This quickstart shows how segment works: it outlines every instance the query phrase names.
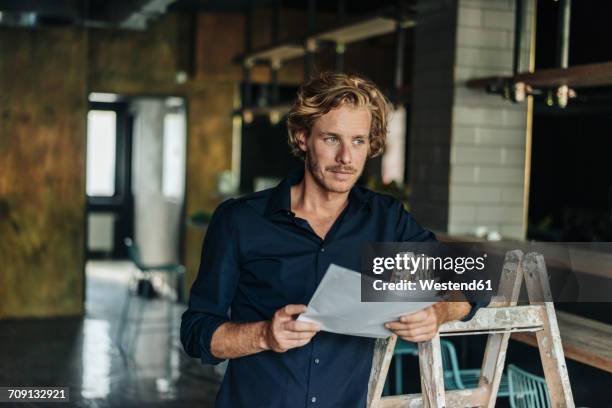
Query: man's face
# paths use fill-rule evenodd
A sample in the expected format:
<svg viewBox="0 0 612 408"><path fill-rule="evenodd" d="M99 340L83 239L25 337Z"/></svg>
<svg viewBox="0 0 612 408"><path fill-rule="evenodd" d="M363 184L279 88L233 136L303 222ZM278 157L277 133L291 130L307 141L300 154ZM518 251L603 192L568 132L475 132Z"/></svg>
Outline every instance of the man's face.
<svg viewBox="0 0 612 408"><path fill-rule="evenodd" d="M369 138L371 119L371 113L365 108L356 108L351 105L344 105L332 110L315 121L309 136L302 134L298 136L300 149L306 153L306 167L318 184L326 190L331 192L344 193L349 192L361 174L368 156L369 148Z"/></svg>

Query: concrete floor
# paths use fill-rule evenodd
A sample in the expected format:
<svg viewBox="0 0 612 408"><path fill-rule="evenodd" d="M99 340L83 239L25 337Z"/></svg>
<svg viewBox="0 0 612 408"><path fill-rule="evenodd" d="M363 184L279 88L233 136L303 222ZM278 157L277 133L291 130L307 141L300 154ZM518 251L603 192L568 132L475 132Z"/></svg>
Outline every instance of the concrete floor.
<svg viewBox="0 0 612 408"><path fill-rule="evenodd" d="M174 304L172 308L172 327L167 327L166 302L156 299L148 301L138 297L133 298L131 320L135 316L139 302L144 306L144 325L134 345L134 352L122 353L117 345L117 331L132 268L128 262L88 262L87 271L86 314L84 318L67 318L0 321L0 386L70 386L70 406L83 407L140 407L157 406L172 407L197 406L201 408L212 407L220 380L220 374L209 366L204 366L184 353L180 344L178 333L183 305ZM129 343L133 333L133 320L125 334L124 343ZM32 403L20 403L19 407L45 405Z"/></svg>

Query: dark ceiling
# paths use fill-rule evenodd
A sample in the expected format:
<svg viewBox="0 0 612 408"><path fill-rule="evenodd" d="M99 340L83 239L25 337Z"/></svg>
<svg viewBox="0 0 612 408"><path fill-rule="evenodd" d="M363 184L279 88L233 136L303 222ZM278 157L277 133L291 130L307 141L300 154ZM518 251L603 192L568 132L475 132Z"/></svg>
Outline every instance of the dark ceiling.
<svg viewBox="0 0 612 408"><path fill-rule="evenodd" d="M26 26L53 25L77 25L97 27L142 29L146 26L146 22L167 12L179 11L188 12L216 12L245 13L250 5L255 8L272 7L278 4L285 9L301 9L306 10L309 6L310 0L0 0L0 25ZM397 5L399 0L380 0L374 1L358 0L354 1L320 0L314 2L317 12L337 12L340 4L347 16L354 16L372 12Z"/></svg>

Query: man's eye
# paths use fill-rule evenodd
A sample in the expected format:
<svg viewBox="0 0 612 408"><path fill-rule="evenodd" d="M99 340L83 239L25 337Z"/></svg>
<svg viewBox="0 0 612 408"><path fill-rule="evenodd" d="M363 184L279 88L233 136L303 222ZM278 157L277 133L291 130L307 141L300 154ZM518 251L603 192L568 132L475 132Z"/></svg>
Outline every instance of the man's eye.
<svg viewBox="0 0 612 408"><path fill-rule="evenodd" d="M361 145L365 143L365 140L361 139L355 139L353 142L354 144Z"/></svg>
<svg viewBox="0 0 612 408"><path fill-rule="evenodd" d="M334 144L338 142L338 138L336 137L327 137L323 140L327 143Z"/></svg>

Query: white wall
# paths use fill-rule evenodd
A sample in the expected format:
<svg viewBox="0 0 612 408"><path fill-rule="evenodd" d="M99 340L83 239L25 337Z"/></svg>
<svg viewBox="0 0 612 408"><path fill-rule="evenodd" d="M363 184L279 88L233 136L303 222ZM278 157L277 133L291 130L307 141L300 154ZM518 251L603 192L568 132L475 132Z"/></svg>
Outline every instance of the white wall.
<svg viewBox="0 0 612 408"><path fill-rule="evenodd" d="M504 237L524 239L523 206L527 117L527 103L514 104L498 95L487 94L480 90L470 90L465 85L465 81L470 78L499 75L511 75L514 41L514 1L504 0L460 0L458 4L456 46L456 56L454 70L454 98L452 116L452 127L448 231L452 234L474 233L476 227L481 226L499 232ZM534 2L528 0L524 12L522 38L521 71L528 70L528 65Z"/></svg>

